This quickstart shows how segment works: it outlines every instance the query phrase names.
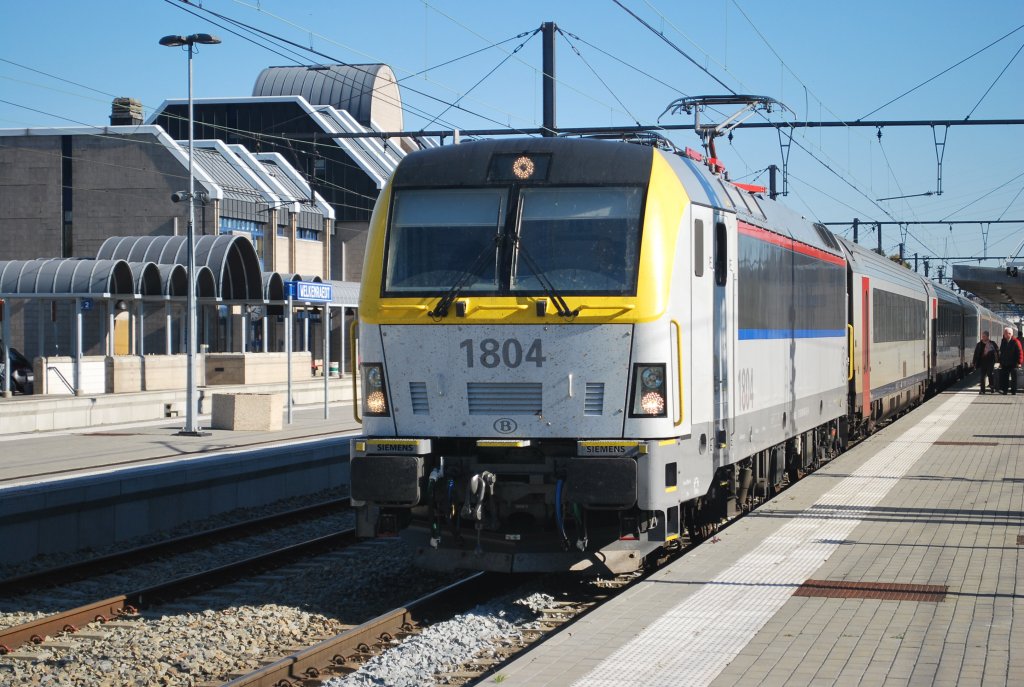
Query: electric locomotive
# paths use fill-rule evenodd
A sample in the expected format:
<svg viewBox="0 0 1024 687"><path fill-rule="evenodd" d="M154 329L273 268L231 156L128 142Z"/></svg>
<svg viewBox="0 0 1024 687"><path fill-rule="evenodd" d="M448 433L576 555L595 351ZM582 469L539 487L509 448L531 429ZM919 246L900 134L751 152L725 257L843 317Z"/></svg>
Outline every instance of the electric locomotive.
<svg viewBox="0 0 1024 687"><path fill-rule="evenodd" d="M693 151L591 139L539 138L471 142L412 153L402 161L376 203L368 238L360 300L359 345L363 436L351 441L351 486L360 536L402 533L414 542L422 566L510 571L583 570L617 573L637 568L646 554L745 507L755 492L770 494L774 486L831 456L846 431L854 365L849 353L848 254L825 227L806 220L755 190L728 182L716 163Z"/></svg>

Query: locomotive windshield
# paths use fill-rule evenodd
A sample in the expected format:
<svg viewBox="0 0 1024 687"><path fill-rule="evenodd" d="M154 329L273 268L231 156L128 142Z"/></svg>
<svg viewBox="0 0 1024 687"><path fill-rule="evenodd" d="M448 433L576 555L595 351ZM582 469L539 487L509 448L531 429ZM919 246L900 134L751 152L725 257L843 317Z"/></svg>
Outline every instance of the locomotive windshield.
<svg viewBox="0 0 1024 687"><path fill-rule="evenodd" d="M385 293L398 296L413 293L438 294L465 280L459 292L526 295L546 292L544 280L560 294L623 295L635 293L639 260L643 190L639 187L549 187L520 189L514 196L506 189L397 189L389 234ZM513 222L505 222L512 198L518 210Z"/></svg>
<svg viewBox="0 0 1024 687"><path fill-rule="evenodd" d="M503 189L433 189L429 190L406 190L396 193L388 248L386 290L392 292L434 291L448 288L461 279L468 269L475 267L473 274L469 275L463 290L493 292L496 288L496 238L503 227L507 192Z"/></svg>
<svg viewBox="0 0 1024 687"><path fill-rule="evenodd" d="M607 293L622 294L634 291L639 257L640 214L642 195L640 188L530 188L522 191L518 252L528 255L532 260L515 259L511 285L514 292L534 292L543 288L532 268L540 269L556 290L562 293Z"/></svg>

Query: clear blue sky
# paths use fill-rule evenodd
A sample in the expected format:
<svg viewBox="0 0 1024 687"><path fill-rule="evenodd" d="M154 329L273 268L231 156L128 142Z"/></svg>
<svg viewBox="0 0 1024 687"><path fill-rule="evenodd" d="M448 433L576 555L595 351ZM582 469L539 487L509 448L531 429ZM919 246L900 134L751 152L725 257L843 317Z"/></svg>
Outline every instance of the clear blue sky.
<svg viewBox="0 0 1024 687"><path fill-rule="evenodd" d="M185 54L156 44L162 34L208 32L222 37L223 45L200 48L195 61L195 97L249 96L256 77L264 66L335 61L388 63L403 81L407 128L421 128L446 108L439 101L463 100L441 117L446 125L467 129L498 126L538 127L542 118L539 34L509 58L509 53L525 39L502 42L550 20L569 33L582 58L563 37L557 42L558 124L566 127L653 123L671 100L682 95L725 93L724 88L611 0L493 2L489 0L380 0L362 3L334 0L203 0L202 7L321 51L332 59L259 47L217 25L225 23L176 0L118 0L107 2L5 2L0 76L0 128L107 124L112 95L141 99L148 113L165 99L186 96ZM1013 31L1009 36L867 119L1024 119L1024 28L1024 4L1017 0L994 0L981 6L946 0L766 3L749 0L620 0L733 91L771 96L793 108L796 120L857 120ZM880 142L873 129L800 130L791 149L788 205L818 221L1024 219L1024 127L952 127L946 135L941 195L878 202L874 199L936 191L936 151L931 128L886 128ZM758 172L782 159L775 130L738 130L733 143L719 143L719 154L734 179L768 183ZM981 225L909 227L906 252L950 256L981 254L984 246ZM990 225L988 254L1006 256L1024 239L1024 225ZM897 227L885 227L882 245L891 253L901 238ZM671 135L676 144L700 148L691 131ZM443 67L436 66L497 43L501 45ZM874 247L875 235L862 229L860 241ZM665 122L691 123L690 117L666 117Z"/></svg>

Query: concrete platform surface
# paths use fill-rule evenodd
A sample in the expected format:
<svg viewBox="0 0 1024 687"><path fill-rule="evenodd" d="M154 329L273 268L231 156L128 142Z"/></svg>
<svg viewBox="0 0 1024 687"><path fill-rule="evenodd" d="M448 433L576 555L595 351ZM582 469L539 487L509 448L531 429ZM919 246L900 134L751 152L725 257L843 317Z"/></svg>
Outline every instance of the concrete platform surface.
<svg viewBox="0 0 1024 687"><path fill-rule="evenodd" d="M502 685L605 687L701 685L999 685L1024 684L1024 463L1024 396L978 395L976 386L941 394L791 488L678 561L629 590L500 671ZM912 589L895 585L931 585Z"/></svg>
<svg viewBox="0 0 1024 687"><path fill-rule="evenodd" d="M360 430L360 425L354 421L351 401L328 404L328 419L324 419L323 404L295 407L292 425L283 424L281 430L267 431L210 430L210 415L199 415L199 424L208 436L196 437L178 435L184 424L183 418L47 432L39 432L0 436L0 491L13 487L104 473L142 465L152 465L232 451L256 449L278 444L318 440Z"/></svg>

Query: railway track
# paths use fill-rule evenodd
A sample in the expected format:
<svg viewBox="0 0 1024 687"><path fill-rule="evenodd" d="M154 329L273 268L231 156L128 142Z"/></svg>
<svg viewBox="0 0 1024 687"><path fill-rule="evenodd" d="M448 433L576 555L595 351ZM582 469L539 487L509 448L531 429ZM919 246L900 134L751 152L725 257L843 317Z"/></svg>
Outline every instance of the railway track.
<svg viewBox="0 0 1024 687"><path fill-rule="evenodd" d="M508 575L500 584L492 581L503 578L492 574L479 573L468 580L481 580L490 593L482 597L462 592L461 583L426 597L422 601L397 609L313 646L294 653L260 669L226 683L224 687L308 687L321 684L331 678L350 675L384 652L396 650L403 639L421 634L431 623L439 622L436 602L448 607L447 618L457 613L451 608L470 608L473 604L509 592ZM789 486L788 477L782 484L753 495L751 508L709 530L707 537L685 541L675 549L661 551L651 561L646 572L609 579L585 581L573 575L559 576L539 586L539 590L551 599L550 605L537 609L538 617L513 640L506 638L453 667L422 678L438 685L451 686L478 685L500 677L501 666L532 645L553 635L638 581L677 559L707 538L712 538L723 529L766 502ZM366 684L390 684L392 678L373 675ZM445 600L447 594L457 594L457 605ZM208 683L202 687L211 687L222 683ZM521 585L522 577L511 578Z"/></svg>
<svg viewBox="0 0 1024 687"><path fill-rule="evenodd" d="M159 558L214 545L229 540L236 539L345 510L350 509L350 499L345 496L250 519L243 521L130 548L105 555L0 579L0 596L8 597L46 587L61 585L86 578L103 574Z"/></svg>
<svg viewBox="0 0 1024 687"><path fill-rule="evenodd" d="M481 604L493 603L496 598L528 594L530 585L524 578L492 573L474 573L461 580L320 642L225 683L205 683L199 687L308 687L351 675L388 651L402 651L401 642L445 623L458 623L460 615ZM430 675L420 675L420 679L444 685L464 685L477 679L538 640L584 614L615 592L591 586L585 592L583 582L577 577L567 575L534 583L537 589L545 589L558 595L559 601L548 593L549 605L535 610L539 617L513 636L499 639L496 646ZM391 679L376 674L369 678L373 684L391 684ZM429 670L429 663L419 658L420 670Z"/></svg>
<svg viewBox="0 0 1024 687"><path fill-rule="evenodd" d="M417 633L436 620L465 610L513 586L508 577L485 573L475 573L463 579L325 640L316 645L291 654L260 669L225 683L225 687L285 687L289 685L306 685L338 675L342 676L354 672L371 658L394 646L398 642Z"/></svg>
<svg viewBox="0 0 1024 687"><path fill-rule="evenodd" d="M6 654L26 643L41 644L47 636L77 631L79 626L94 622L104 623L174 599L192 595L265 570L292 563L297 559L312 556L328 550L345 547L356 541L354 528L254 556L199 573L188 575L60 612L0 631L0 654Z"/></svg>

